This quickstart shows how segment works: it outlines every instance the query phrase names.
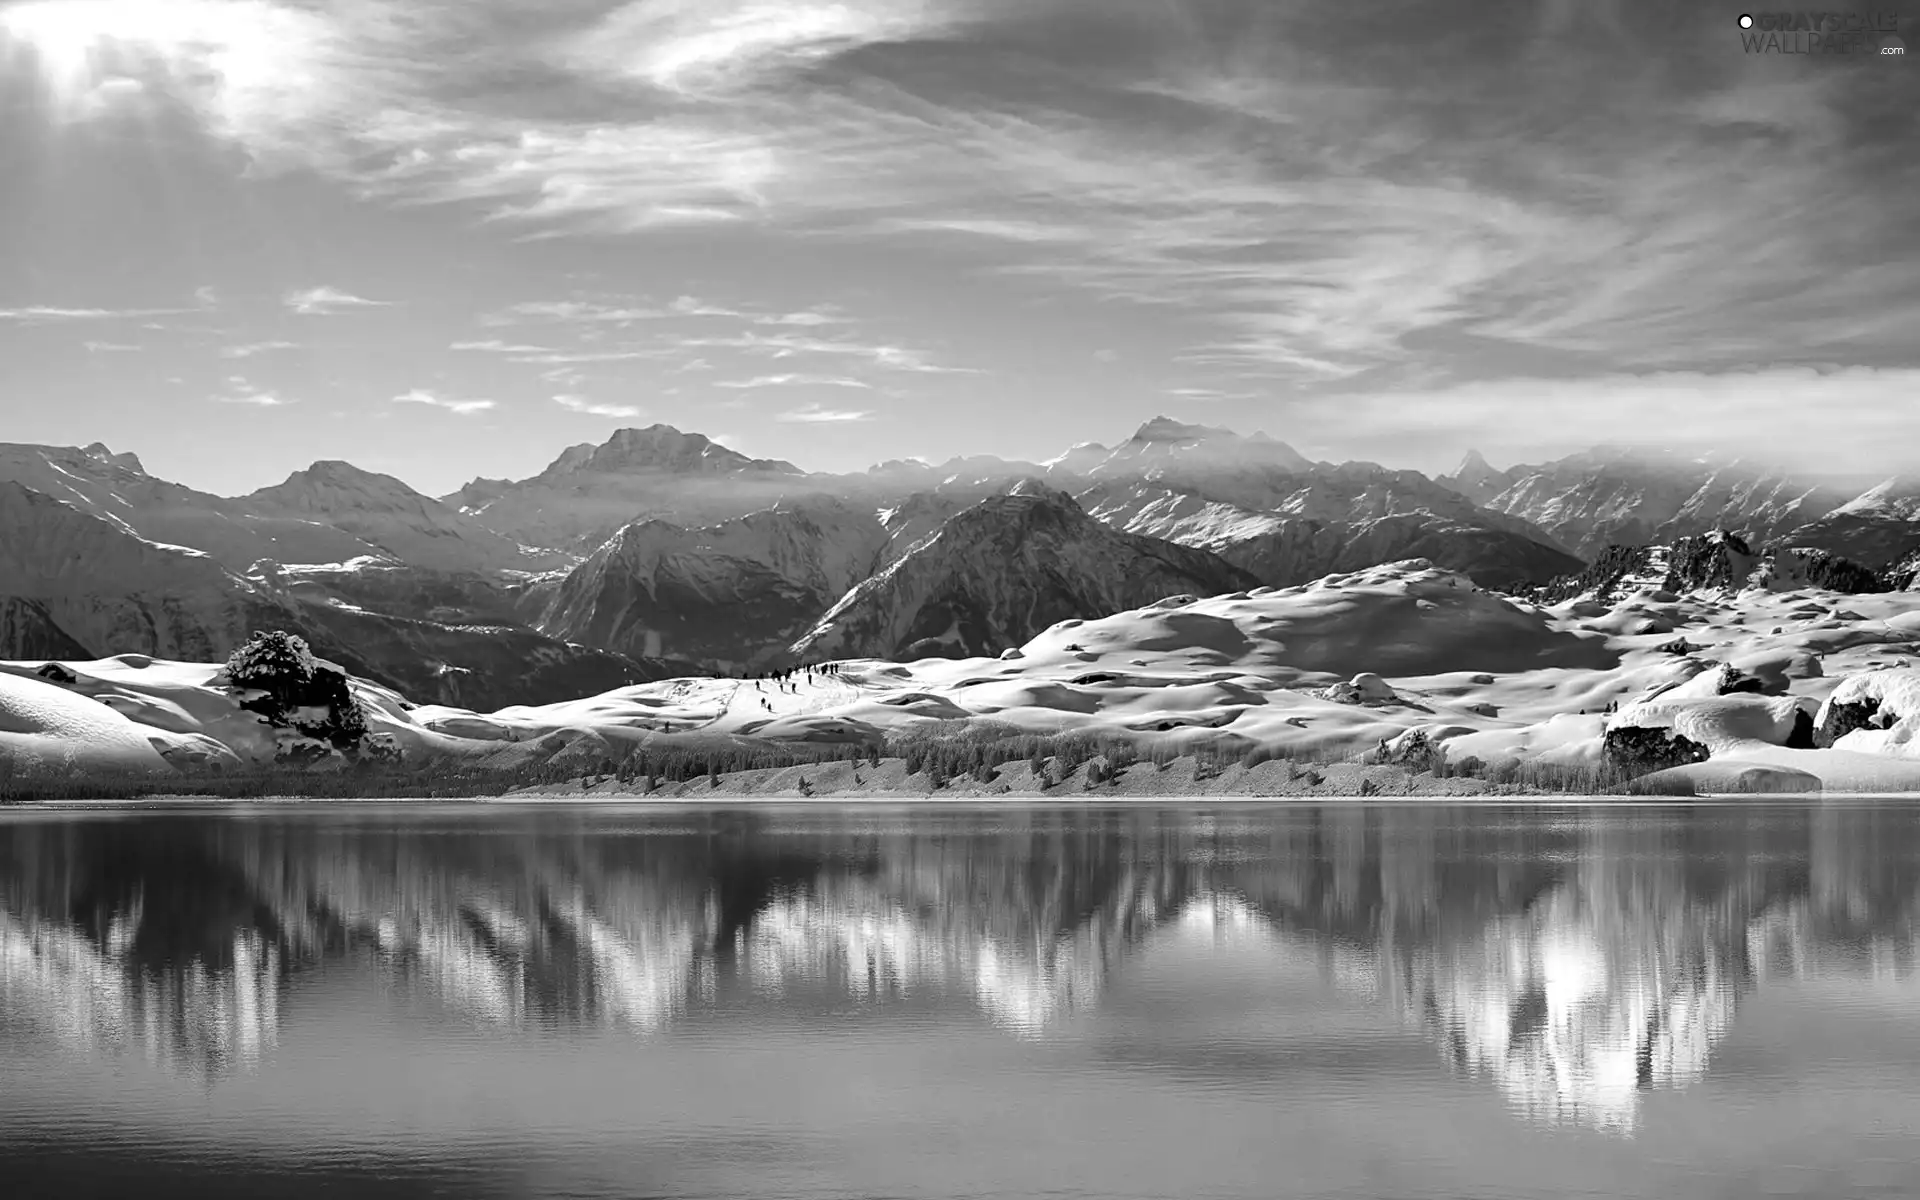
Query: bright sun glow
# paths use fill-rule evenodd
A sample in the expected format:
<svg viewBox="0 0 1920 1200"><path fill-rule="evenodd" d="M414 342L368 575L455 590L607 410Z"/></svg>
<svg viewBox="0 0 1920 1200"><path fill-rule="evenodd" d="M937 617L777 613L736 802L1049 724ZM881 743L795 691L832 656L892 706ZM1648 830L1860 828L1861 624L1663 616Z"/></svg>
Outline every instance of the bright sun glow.
<svg viewBox="0 0 1920 1200"><path fill-rule="evenodd" d="M229 122L243 119L262 102L281 98L308 80L303 61L317 40L306 16L257 0L30 0L0 7L0 50L15 60L23 49L47 88L61 104L71 106L108 91L135 95L142 89L124 85L158 83L176 90Z"/></svg>
<svg viewBox="0 0 1920 1200"><path fill-rule="evenodd" d="M10 41L23 44L37 61L41 77L58 96L71 97L92 88L106 77L137 73L157 65L173 65L183 52L193 23L179 18L196 14L179 10L198 7L152 0L36 0L0 9L0 28Z"/></svg>

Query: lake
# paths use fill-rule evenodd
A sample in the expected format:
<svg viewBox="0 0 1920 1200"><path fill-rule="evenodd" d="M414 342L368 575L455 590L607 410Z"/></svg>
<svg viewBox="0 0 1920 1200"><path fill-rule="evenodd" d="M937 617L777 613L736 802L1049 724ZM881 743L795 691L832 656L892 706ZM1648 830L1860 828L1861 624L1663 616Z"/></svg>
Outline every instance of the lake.
<svg viewBox="0 0 1920 1200"><path fill-rule="evenodd" d="M1897 801L1819 804L1621 805L768 806L737 809L539 805L260 805L216 811L0 812L0 1188L8 1197L797 1197L1629 1197L1902 1196L1920 1195L1920 810Z"/></svg>

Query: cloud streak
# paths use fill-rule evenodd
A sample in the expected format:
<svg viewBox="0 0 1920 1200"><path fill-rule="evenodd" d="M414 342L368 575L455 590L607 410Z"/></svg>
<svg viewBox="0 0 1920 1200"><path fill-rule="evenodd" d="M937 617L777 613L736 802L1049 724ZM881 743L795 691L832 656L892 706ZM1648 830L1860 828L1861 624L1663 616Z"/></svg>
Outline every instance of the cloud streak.
<svg viewBox="0 0 1920 1200"><path fill-rule="evenodd" d="M496 402L490 399L459 399L444 397L425 389L413 389L392 398L392 403L426 406L462 416L469 416L497 408Z"/></svg>
<svg viewBox="0 0 1920 1200"><path fill-rule="evenodd" d="M298 315L325 316L369 308L389 307L392 302L362 297L330 286L325 285L287 292L281 300L286 308Z"/></svg>
<svg viewBox="0 0 1920 1200"><path fill-rule="evenodd" d="M282 351L298 350L302 348L299 343L281 340L273 340L260 342L237 344L224 347L220 350L221 357L232 359L244 359Z"/></svg>
<svg viewBox="0 0 1920 1200"><path fill-rule="evenodd" d="M866 411L828 409L819 405L808 405L779 413L774 418L777 422L806 424L863 422L873 419L873 413Z"/></svg>
<svg viewBox="0 0 1920 1200"><path fill-rule="evenodd" d="M798 387L832 387L871 390L871 385L863 381L848 377L794 373L784 373L758 376L740 380L716 381L713 386L732 389L752 389Z"/></svg>
<svg viewBox="0 0 1920 1200"><path fill-rule="evenodd" d="M1715 450L1808 471L1893 473L1912 470L1913 397L1920 388L1920 369L1786 367L1746 372L1663 371L1569 379L1526 378L1470 383L1413 392L1385 392L1331 397L1290 407L1287 437L1299 443L1445 470L1467 448L1478 448L1495 462L1537 461L1604 443L1703 453Z"/></svg>
<svg viewBox="0 0 1920 1200"><path fill-rule="evenodd" d="M194 309L172 308L132 308L128 309L80 308L49 306L27 306L15 308L0 308L0 321L31 325L78 322L106 322L126 320L140 320L163 316L179 315L199 311Z"/></svg>
<svg viewBox="0 0 1920 1200"><path fill-rule="evenodd" d="M579 414L610 418L636 418L642 415L643 410L636 406L597 403L580 396L567 394L562 394L552 397L554 403L565 409Z"/></svg>

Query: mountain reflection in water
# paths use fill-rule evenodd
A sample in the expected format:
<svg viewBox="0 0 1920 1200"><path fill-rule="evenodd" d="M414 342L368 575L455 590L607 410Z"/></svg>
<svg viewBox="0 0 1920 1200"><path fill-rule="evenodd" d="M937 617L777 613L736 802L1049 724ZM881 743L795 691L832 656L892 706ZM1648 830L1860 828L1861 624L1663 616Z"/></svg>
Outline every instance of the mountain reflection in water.
<svg viewBox="0 0 1920 1200"><path fill-rule="evenodd" d="M142 1058L174 1074L217 1080L263 1069L288 1026L349 980L430 1023L452 1022L534 1041L598 1030L649 1040L763 1011L856 1021L971 1019L1033 1043L1081 1036L1150 946L1195 935L1295 964L1329 994L1431 1039L1433 1068L1496 1090L1525 1122L1633 1133L1649 1093L1700 1081L1755 990L1798 978L1908 980L1914 971L1920 891L1920 817L1896 806L1482 809L1359 805L1193 810L1006 808L871 812L787 808L701 813L554 809L269 811L0 818L0 1054Z"/></svg>

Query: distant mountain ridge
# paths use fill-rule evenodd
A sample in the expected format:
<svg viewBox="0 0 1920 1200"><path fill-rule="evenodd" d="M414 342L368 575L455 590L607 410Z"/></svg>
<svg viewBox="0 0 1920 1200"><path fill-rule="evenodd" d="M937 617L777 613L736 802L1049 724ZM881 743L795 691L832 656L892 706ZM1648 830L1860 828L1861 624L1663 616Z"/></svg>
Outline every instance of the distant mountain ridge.
<svg viewBox="0 0 1920 1200"><path fill-rule="evenodd" d="M0 487L12 524L0 527L0 563L14 563L13 579L59 579L36 590L0 580L0 656L74 644L99 654L187 643L214 654L256 616L303 622L315 640L360 639L369 677L426 679L430 696L483 686L458 673L482 662L500 674L484 686L508 690L529 673L478 647L476 629L502 629L527 663L595 661L603 675L658 673L667 659L689 669L736 671L831 647L878 646L897 634L952 652L1014 636L1013 598L1057 609L1138 600L1139 591L1112 576L1106 557L1140 566L1143 581L1284 586L1419 557L1494 589L1530 588L1575 577L1619 546L1667 545L1728 530L1794 578L1911 578L1920 568L1920 480L1898 477L1857 495L1748 463L1601 447L1551 463L1496 469L1475 451L1439 478L1365 462L1315 463L1280 439L1157 416L1115 443L1083 442L1041 462L978 456L886 462L853 474L810 473L781 458L753 458L695 433L657 424L566 448L536 475L519 480L477 478L442 500L342 460L320 461L248 496L221 498L148 475L138 456L109 449L0 444ZM1043 563L991 528L996 521L1061 553ZM1038 574L1026 584L1006 578L1006 561Z"/></svg>

